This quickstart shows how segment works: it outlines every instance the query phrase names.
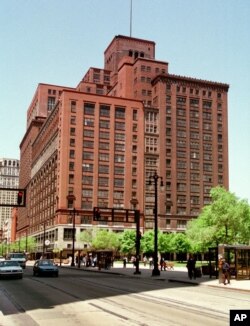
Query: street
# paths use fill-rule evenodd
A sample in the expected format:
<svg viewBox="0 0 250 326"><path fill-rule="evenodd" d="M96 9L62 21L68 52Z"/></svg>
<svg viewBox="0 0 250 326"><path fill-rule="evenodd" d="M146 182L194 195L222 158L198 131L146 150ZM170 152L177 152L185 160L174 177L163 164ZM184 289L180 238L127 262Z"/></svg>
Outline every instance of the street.
<svg viewBox="0 0 250 326"><path fill-rule="evenodd" d="M0 280L0 326L9 326L58 325L62 326L75 325L97 326L112 325L140 325L146 326L169 325L208 326L213 325L229 325L229 309L249 309L250 303L250 294L238 291L227 291L223 289L170 282L158 279L141 279L134 276L122 276L106 273L91 272L75 269L60 268L60 274L58 278L52 277L33 277L32 267L28 266L24 272L24 278L20 280Z"/></svg>

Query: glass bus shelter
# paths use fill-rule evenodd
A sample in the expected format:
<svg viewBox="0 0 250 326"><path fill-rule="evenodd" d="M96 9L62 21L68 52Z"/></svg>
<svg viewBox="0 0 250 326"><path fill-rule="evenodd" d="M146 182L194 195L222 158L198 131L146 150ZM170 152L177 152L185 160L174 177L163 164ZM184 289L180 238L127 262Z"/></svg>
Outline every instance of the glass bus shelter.
<svg viewBox="0 0 250 326"><path fill-rule="evenodd" d="M215 270L217 271L216 276L220 275L222 271L222 259L224 258L228 262L230 266L231 276L238 280L250 279L250 246L242 245L220 245L217 247L209 248L209 266L215 265ZM210 273L210 278L213 274L211 268Z"/></svg>

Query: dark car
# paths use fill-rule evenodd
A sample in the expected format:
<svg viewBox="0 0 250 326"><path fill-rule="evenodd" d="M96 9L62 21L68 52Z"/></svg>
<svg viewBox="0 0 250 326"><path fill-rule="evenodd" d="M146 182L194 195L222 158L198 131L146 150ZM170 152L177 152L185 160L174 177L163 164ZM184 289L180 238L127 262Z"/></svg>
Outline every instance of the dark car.
<svg viewBox="0 0 250 326"><path fill-rule="evenodd" d="M59 273L58 266L52 261L48 259L41 259L36 261L33 267L33 274L34 276L39 275L37 276L45 275L49 275L58 277Z"/></svg>

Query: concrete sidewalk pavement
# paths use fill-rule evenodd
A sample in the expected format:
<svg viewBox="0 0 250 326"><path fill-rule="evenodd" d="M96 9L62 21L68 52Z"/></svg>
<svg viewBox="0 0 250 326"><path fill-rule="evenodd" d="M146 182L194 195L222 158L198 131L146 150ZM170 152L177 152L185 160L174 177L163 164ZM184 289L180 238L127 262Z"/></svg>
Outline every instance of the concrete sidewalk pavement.
<svg viewBox="0 0 250 326"><path fill-rule="evenodd" d="M123 275L129 277L145 278L167 280L165 281L187 284L196 286L199 285L205 286L216 287L229 290L238 290L245 291L250 293L250 280L239 280L231 279L230 284L226 285L219 283L219 280L214 277L210 278L209 276L205 275L194 280L189 280L187 270L185 267L174 267L174 270L161 271L160 276L152 276L152 269L140 265L139 272L140 270L141 274L134 274L135 270L136 269L129 263L125 269L122 264L118 262L114 262L114 266L109 269L102 269L100 270L96 267L87 267L81 266L80 270L86 271L90 271L100 273L105 273ZM78 269L78 266L72 267L68 265L62 265L62 267L65 267Z"/></svg>

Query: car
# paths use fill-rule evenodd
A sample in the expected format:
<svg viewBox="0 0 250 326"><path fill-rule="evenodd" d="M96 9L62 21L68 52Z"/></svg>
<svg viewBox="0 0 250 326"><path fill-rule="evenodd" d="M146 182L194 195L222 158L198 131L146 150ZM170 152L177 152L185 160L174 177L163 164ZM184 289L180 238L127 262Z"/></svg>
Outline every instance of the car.
<svg viewBox="0 0 250 326"><path fill-rule="evenodd" d="M5 261L5 258L2 256L0 256L0 261Z"/></svg>
<svg viewBox="0 0 250 326"><path fill-rule="evenodd" d="M27 268L26 267L26 259L27 261L25 253L21 252L11 252L6 255L6 259L13 261L14 261L18 262L23 269Z"/></svg>
<svg viewBox="0 0 250 326"><path fill-rule="evenodd" d="M6 261L0 261L0 278L15 278L22 279L23 277L23 269L18 262L9 260L4 260Z"/></svg>
<svg viewBox="0 0 250 326"><path fill-rule="evenodd" d="M49 275L58 277L59 273L59 271L58 267L54 262L49 259L42 259L35 261L33 268L33 275L36 276Z"/></svg>

